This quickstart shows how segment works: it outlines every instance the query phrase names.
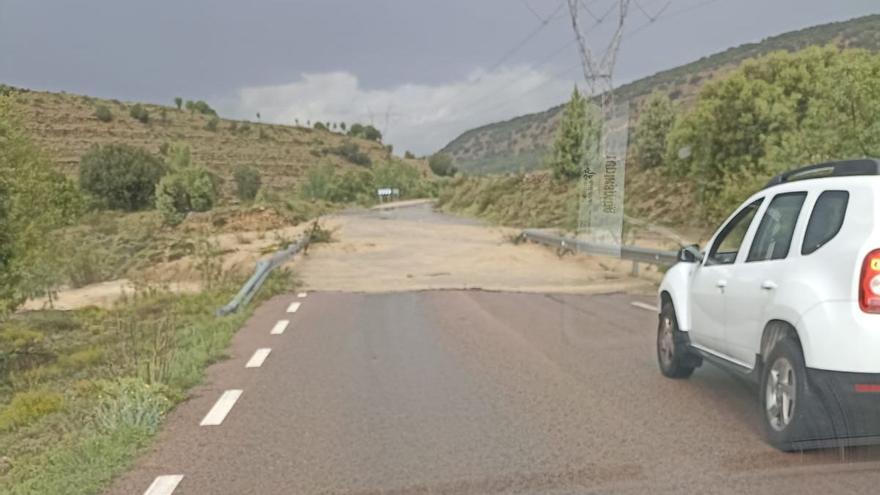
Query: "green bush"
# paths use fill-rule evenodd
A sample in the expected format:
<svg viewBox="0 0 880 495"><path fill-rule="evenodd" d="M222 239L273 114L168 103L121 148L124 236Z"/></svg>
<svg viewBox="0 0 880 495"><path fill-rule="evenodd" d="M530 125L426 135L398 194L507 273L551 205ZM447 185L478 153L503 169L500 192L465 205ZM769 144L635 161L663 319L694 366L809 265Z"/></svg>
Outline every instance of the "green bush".
<svg viewBox="0 0 880 495"><path fill-rule="evenodd" d="M357 123L351 125L347 133L350 136L375 141L381 141L382 137L381 132L372 125L364 125Z"/></svg>
<svg viewBox="0 0 880 495"><path fill-rule="evenodd" d="M404 154L404 158L409 159L414 159L416 158L414 154L410 151L406 150Z"/></svg>
<svg viewBox="0 0 880 495"><path fill-rule="evenodd" d="M136 104L131 107L129 112L130 116L140 122L145 124L149 122L149 112L140 104Z"/></svg>
<svg viewBox="0 0 880 495"><path fill-rule="evenodd" d="M161 160L145 150L124 144L110 144L101 146L94 146L81 158L79 174L80 187L103 203L107 208L134 211L146 208L152 205L157 183L168 170Z"/></svg>
<svg viewBox="0 0 880 495"><path fill-rule="evenodd" d="M212 132L216 131L218 127L219 123L219 118L215 116L216 117L213 117L208 121L206 125L206 129Z"/></svg>
<svg viewBox="0 0 880 495"><path fill-rule="evenodd" d="M174 100L175 105L177 109L177 110L181 110L183 102L182 98L180 97L175 97Z"/></svg>
<svg viewBox="0 0 880 495"><path fill-rule="evenodd" d="M234 180L236 184L237 195L241 200L248 201L254 200L261 186L261 178L257 169L251 166L245 165L240 165L234 172Z"/></svg>
<svg viewBox="0 0 880 495"><path fill-rule="evenodd" d="M314 129L319 130L323 130L325 131L329 129L327 127L324 123L320 122L315 122L315 124L313 126Z"/></svg>
<svg viewBox="0 0 880 495"><path fill-rule="evenodd" d="M188 100L185 104L186 109L193 113L199 113L205 115L213 116L217 116L216 111L209 106L206 102L200 100L198 101L192 101Z"/></svg>
<svg viewBox="0 0 880 495"><path fill-rule="evenodd" d="M429 159L429 166L433 173L439 176L453 176L457 171L456 167L453 164L453 160L452 156L446 153L439 152L432 155Z"/></svg>
<svg viewBox="0 0 880 495"><path fill-rule="evenodd" d="M98 105L95 110L95 115L98 120L102 122L108 122L112 121L113 117L111 110L107 106L103 105Z"/></svg>
<svg viewBox="0 0 880 495"><path fill-rule="evenodd" d="M367 154L361 151L359 146L355 143L350 141L346 141L341 145L331 150L331 152L340 156L352 163L363 166L371 166L371 160Z"/></svg>
<svg viewBox="0 0 880 495"><path fill-rule="evenodd" d="M156 206L166 223L173 225L180 223L185 217L187 213L194 211L206 211L211 209L216 201L217 195L215 180L208 170L194 165L178 170L163 177L156 188Z"/></svg>
<svg viewBox="0 0 880 495"><path fill-rule="evenodd" d="M17 393L7 407L0 411L0 431L6 431L30 424L44 416L60 410L63 405L63 398L61 394L43 390L37 390Z"/></svg>

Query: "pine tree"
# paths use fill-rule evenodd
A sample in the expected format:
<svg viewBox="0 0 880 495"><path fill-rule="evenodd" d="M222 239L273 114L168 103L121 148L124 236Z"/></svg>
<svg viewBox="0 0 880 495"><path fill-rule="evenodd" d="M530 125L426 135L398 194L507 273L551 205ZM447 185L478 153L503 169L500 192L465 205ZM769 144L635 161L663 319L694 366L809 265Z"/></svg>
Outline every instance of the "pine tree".
<svg viewBox="0 0 880 495"><path fill-rule="evenodd" d="M667 148L667 136L675 123L676 117L672 102L666 94L655 92L648 98L643 107L635 131L634 141L635 149L635 157L639 165L645 167L659 166L663 164L663 158Z"/></svg>
<svg viewBox="0 0 880 495"><path fill-rule="evenodd" d="M565 108L558 127L549 164L549 168L553 171L555 178L570 179L578 177L585 157L584 134L587 127L587 104L584 98L575 86L570 99Z"/></svg>

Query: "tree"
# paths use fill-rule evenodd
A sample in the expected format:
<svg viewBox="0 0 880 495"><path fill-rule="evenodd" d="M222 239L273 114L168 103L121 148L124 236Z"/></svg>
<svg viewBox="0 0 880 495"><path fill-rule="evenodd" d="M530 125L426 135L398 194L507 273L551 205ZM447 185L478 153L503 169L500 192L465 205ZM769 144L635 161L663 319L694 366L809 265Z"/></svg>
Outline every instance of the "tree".
<svg viewBox="0 0 880 495"><path fill-rule="evenodd" d="M382 141L382 135L380 131L371 125L368 125L364 127L362 138L373 141Z"/></svg>
<svg viewBox="0 0 880 495"><path fill-rule="evenodd" d="M458 171L454 165L452 156L443 152L439 152L432 155L431 156L428 161L429 166L433 173L439 176L453 176Z"/></svg>
<svg viewBox="0 0 880 495"><path fill-rule="evenodd" d="M796 53L778 52L745 62L726 78L705 84L694 107L677 121L669 135L665 161L669 171L692 178L696 183L700 202L710 220L718 219L772 176L800 165L831 160L880 154L880 124L876 119L880 106L880 56L861 50L841 50L833 45L822 48L814 47Z"/></svg>
<svg viewBox="0 0 880 495"><path fill-rule="evenodd" d="M88 192L108 208L133 211L151 207L156 185L167 170L161 160L145 150L124 144L109 144L101 146L97 145L89 149L80 160L79 180L82 190Z"/></svg>
<svg viewBox="0 0 880 495"><path fill-rule="evenodd" d="M339 123L340 129L344 132L346 130L346 126L345 122L341 122Z"/></svg>
<svg viewBox="0 0 880 495"><path fill-rule="evenodd" d="M177 110L181 110L183 102L183 99L180 97L175 97L174 100Z"/></svg>
<svg viewBox="0 0 880 495"><path fill-rule="evenodd" d="M246 201L250 201L254 200L261 186L261 178L258 170L254 167L246 165L241 165L234 171L234 179L237 189L237 194L240 199Z"/></svg>
<svg viewBox="0 0 880 495"><path fill-rule="evenodd" d="M404 154L404 158L409 159L415 159L415 155L411 152L412 151L406 150Z"/></svg>
<svg viewBox="0 0 880 495"><path fill-rule="evenodd" d="M315 122L314 127L314 129L319 130L327 130L327 129L326 125L322 122Z"/></svg>
<svg viewBox="0 0 880 495"><path fill-rule="evenodd" d="M641 110L634 134L634 141L635 157L639 165L646 167L653 167L662 165L667 146L667 137L675 122L676 117L673 105L668 96L659 92L655 92L648 97Z"/></svg>
<svg viewBox="0 0 880 495"><path fill-rule="evenodd" d="M594 163L598 158L601 128L599 122L598 112L592 104L587 102L575 86L571 97L565 108L557 130L549 165L555 177L562 179L573 179L579 177L585 163Z"/></svg>
<svg viewBox="0 0 880 495"><path fill-rule="evenodd" d="M62 256L58 253L55 245L57 238L52 233L55 229L72 224L81 212L83 204L76 186L68 179L42 154L25 133L19 119L12 97L0 96L0 317L7 315L31 295L49 290L60 281Z"/></svg>

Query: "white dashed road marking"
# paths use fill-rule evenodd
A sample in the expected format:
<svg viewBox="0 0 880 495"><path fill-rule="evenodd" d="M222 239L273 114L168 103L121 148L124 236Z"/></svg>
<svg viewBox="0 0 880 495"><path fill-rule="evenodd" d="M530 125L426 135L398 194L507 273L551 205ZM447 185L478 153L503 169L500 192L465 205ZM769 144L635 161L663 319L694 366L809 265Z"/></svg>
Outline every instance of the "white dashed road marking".
<svg viewBox="0 0 880 495"><path fill-rule="evenodd" d="M143 494L145 495L171 495L183 478L183 475L164 475L156 477L152 483Z"/></svg>
<svg viewBox="0 0 880 495"><path fill-rule="evenodd" d="M226 390L221 396L212 408L199 424L202 426L217 426L221 424L243 392L242 390Z"/></svg>
<svg viewBox="0 0 880 495"><path fill-rule="evenodd" d="M659 312L658 308L656 306L649 304L637 301L633 301L635 302L631 302L631 305L635 307L653 312Z"/></svg>
<svg viewBox="0 0 880 495"><path fill-rule="evenodd" d="M299 302L293 302L288 306L287 311L289 313L293 313L297 312L301 305L301 303Z"/></svg>
<svg viewBox="0 0 880 495"><path fill-rule="evenodd" d="M301 292L296 296L299 298L305 298L307 297L307 293L305 292Z"/></svg>
<svg viewBox="0 0 880 495"><path fill-rule="evenodd" d="M279 335L283 333L286 329L289 324L289 320L279 320L274 326L269 334L275 335Z"/></svg>
<svg viewBox="0 0 880 495"><path fill-rule="evenodd" d="M257 368L261 367L265 360L271 352L271 348L261 348L257 349L253 355L246 364L246 368Z"/></svg>

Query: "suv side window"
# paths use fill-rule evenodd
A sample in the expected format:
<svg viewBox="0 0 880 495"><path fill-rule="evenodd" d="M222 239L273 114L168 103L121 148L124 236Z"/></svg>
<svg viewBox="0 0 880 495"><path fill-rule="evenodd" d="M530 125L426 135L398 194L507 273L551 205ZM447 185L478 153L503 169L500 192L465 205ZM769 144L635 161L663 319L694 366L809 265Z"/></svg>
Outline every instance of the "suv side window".
<svg viewBox="0 0 880 495"><path fill-rule="evenodd" d="M807 255L813 253L836 236L842 226L847 210L849 195L848 191L824 191L819 196L812 211L806 230L800 254Z"/></svg>
<svg viewBox="0 0 880 495"><path fill-rule="evenodd" d="M706 259L706 265L730 264L734 263L739 249L751 223L763 200L763 198L756 200L741 210L721 231L712 246Z"/></svg>
<svg viewBox="0 0 880 495"><path fill-rule="evenodd" d="M796 224L806 196L807 192L794 192L777 194L770 203L763 216L755 235L746 262L752 262L783 259L788 255Z"/></svg>

